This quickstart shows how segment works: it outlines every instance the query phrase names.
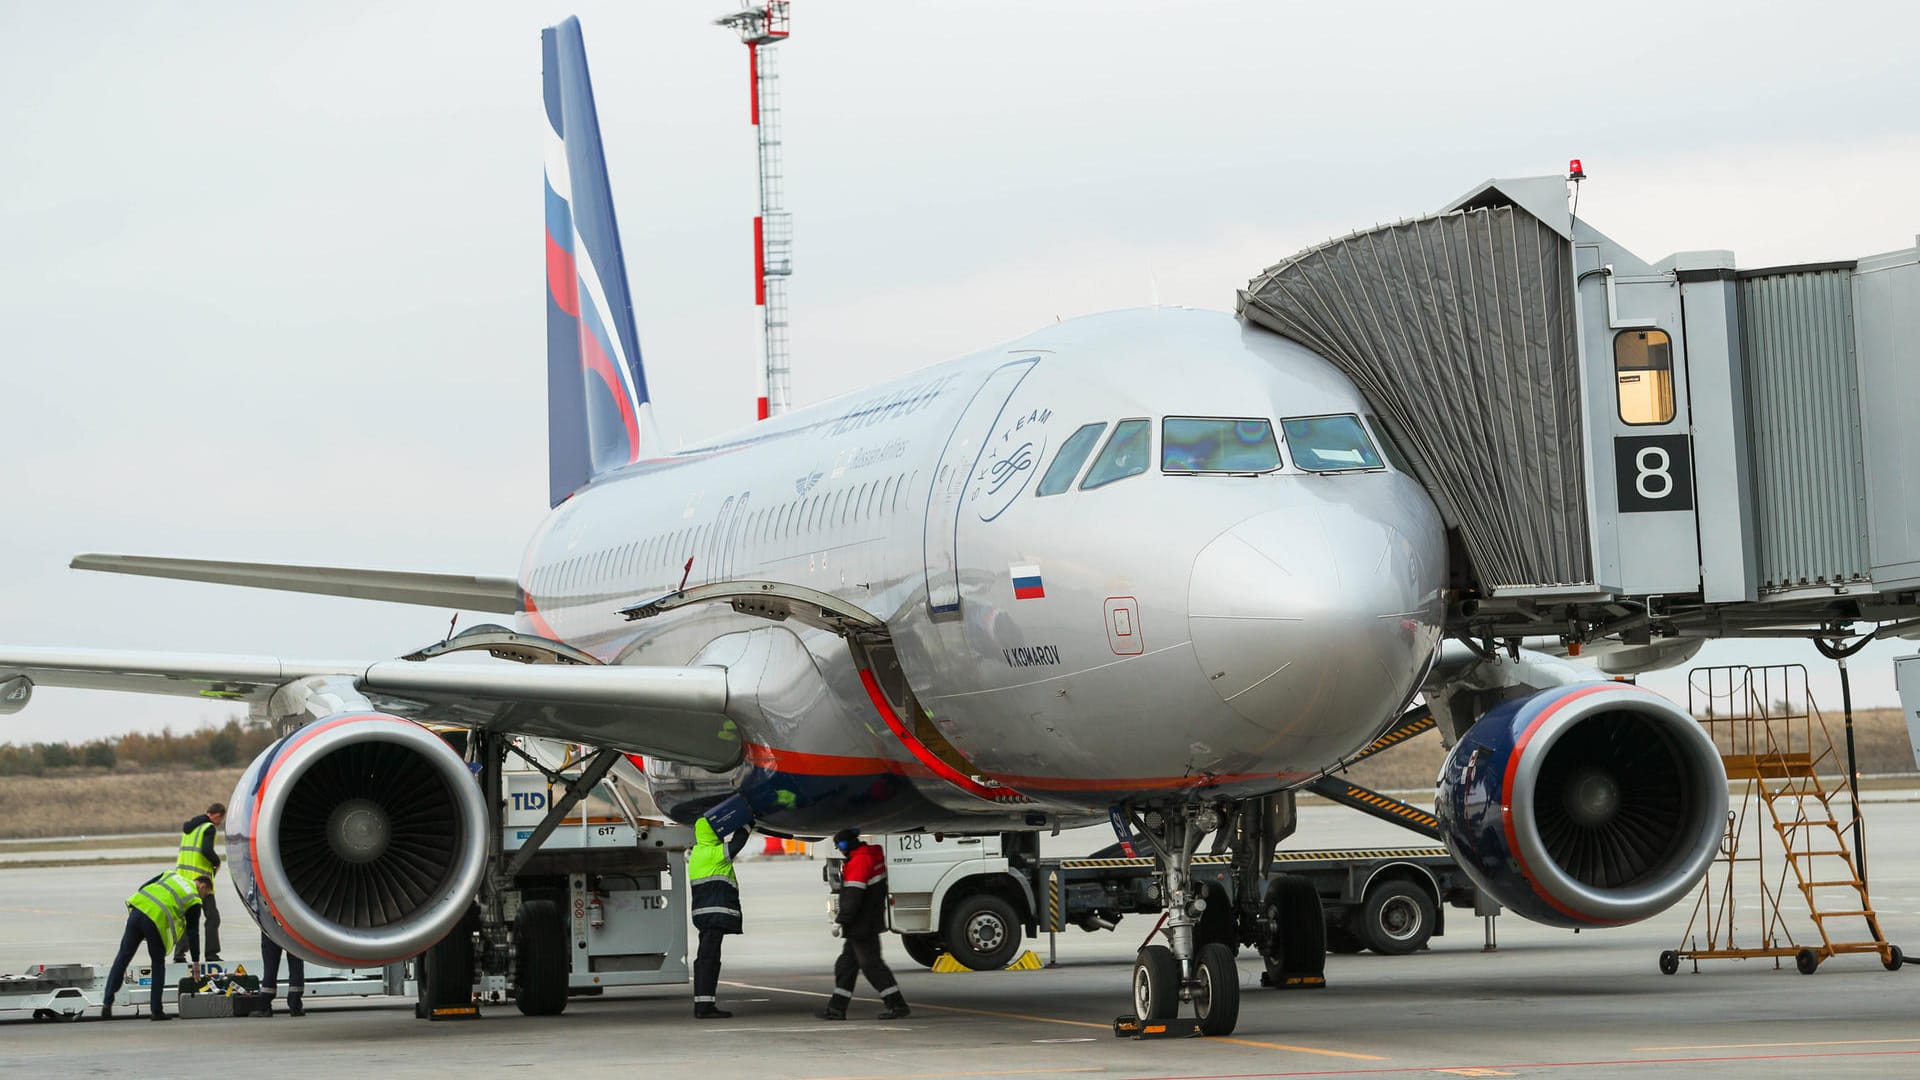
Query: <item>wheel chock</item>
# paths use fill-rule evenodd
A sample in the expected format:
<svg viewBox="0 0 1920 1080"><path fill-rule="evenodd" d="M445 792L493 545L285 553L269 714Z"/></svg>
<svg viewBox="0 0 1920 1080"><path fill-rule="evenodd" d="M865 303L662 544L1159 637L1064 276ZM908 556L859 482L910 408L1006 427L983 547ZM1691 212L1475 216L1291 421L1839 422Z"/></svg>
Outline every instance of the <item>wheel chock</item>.
<svg viewBox="0 0 1920 1080"><path fill-rule="evenodd" d="M1113 1024L1115 1037L1145 1040L1196 1037L1200 1035L1199 1022L1192 1019L1148 1020L1144 1022L1132 1014L1117 1017Z"/></svg>
<svg viewBox="0 0 1920 1080"><path fill-rule="evenodd" d="M426 1018L430 1021L443 1021L476 1020L480 1018L478 1005L468 1004L467 1005L435 1007L430 1010Z"/></svg>
<svg viewBox="0 0 1920 1080"><path fill-rule="evenodd" d="M942 952L931 966L930 970L935 973L971 972L975 970L961 963L950 954ZM1005 970L1041 970L1044 966L1037 954L1031 950L1027 950L1006 966Z"/></svg>
<svg viewBox="0 0 1920 1080"><path fill-rule="evenodd" d="M1325 989L1326 981L1324 974L1298 974L1284 973L1277 975L1263 971L1260 976L1260 986L1277 989Z"/></svg>

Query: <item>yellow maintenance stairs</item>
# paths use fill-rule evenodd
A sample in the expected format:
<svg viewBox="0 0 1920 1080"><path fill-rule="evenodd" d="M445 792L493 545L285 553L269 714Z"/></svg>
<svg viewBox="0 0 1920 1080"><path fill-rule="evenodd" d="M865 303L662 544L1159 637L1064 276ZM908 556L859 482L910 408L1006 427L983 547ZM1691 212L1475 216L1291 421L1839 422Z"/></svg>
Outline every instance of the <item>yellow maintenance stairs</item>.
<svg viewBox="0 0 1920 1080"><path fill-rule="evenodd" d="M1848 843L1863 828L1859 805L1846 780L1847 768L1807 690L1804 665L1700 667L1689 674L1689 704L1720 750L1735 799L1718 857L1704 880L1681 948L1660 954L1659 970L1672 975L1683 961L1742 958L1793 958L1800 973L1813 974L1826 959L1844 953L1875 953L1889 971L1902 966L1902 950L1886 941L1871 901L1862 863ZM1799 907L1788 891L1798 892L1815 933L1797 942L1788 923L1788 911ZM1741 925L1743 909L1758 910L1758 926Z"/></svg>

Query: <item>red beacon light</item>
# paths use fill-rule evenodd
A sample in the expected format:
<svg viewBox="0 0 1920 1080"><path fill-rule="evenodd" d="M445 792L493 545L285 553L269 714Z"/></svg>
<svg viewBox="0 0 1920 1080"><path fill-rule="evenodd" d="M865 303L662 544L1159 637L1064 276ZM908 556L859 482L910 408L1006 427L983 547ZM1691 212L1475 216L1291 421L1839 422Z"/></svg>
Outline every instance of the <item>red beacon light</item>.
<svg viewBox="0 0 1920 1080"><path fill-rule="evenodd" d="M1581 160L1576 158L1570 160L1568 167L1569 171L1568 180L1577 182L1586 179Z"/></svg>

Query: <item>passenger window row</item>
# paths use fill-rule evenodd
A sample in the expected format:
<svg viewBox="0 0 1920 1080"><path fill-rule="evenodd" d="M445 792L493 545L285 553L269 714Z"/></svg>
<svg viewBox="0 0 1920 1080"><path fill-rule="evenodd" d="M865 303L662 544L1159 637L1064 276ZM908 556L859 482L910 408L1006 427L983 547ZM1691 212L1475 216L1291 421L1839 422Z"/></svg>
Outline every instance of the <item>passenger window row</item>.
<svg viewBox="0 0 1920 1080"><path fill-rule="evenodd" d="M749 510L747 496L727 500L714 521L658 534L651 538L566 559L536 571L529 585L536 596L576 595L600 587L618 588L663 581L676 586L687 557L694 557L697 577L710 560L726 560L741 550L771 560L805 553L811 546L791 542L821 535L832 529L890 517L905 509L907 493L917 475L904 473L830 491L822 491L762 510Z"/></svg>

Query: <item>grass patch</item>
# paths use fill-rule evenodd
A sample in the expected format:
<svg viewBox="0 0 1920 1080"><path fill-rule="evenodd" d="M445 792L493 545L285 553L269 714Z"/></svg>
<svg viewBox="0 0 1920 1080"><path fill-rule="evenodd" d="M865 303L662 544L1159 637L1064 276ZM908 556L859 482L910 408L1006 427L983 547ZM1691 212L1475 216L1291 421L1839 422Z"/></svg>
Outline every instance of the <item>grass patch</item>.
<svg viewBox="0 0 1920 1080"><path fill-rule="evenodd" d="M0 839L83 836L92 838L144 833L177 833L186 820L203 812L211 802L228 802L243 770L238 767L207 770L74 770L64 775L0 777Z"/></svg>

